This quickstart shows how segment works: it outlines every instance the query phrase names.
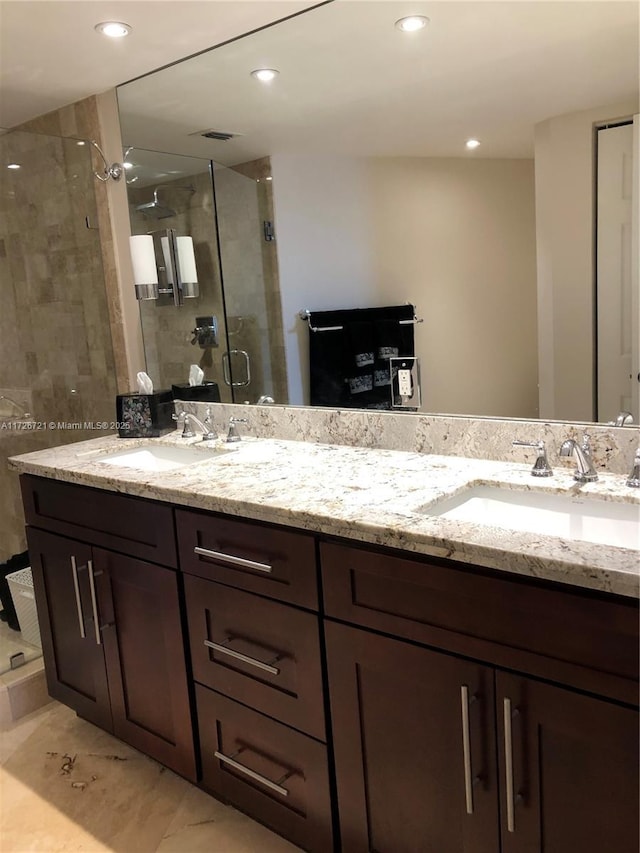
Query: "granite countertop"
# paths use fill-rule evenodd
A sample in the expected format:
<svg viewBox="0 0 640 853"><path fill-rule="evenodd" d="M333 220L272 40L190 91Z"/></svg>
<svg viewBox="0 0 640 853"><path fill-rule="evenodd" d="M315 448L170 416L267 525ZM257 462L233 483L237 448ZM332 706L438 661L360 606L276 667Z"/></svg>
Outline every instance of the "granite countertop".
<svg viewBox="0 0 640 853"><path fill-rule="evenodd" d="M640 491L627 488L621 475L601 474L597 482L579 485L572 478L573 465L554 469L554 477L531 478L531 463L517 463L272 439L246 439L234 445L183 439L178 431L159 439L120 439L114 435L12 457L9 464L16 471L171 503L238 516L464 562L536 578L541 578L632 597L640 597L640 550L553 537L543 532L523 532L430 516L421 510L437 501L457 494L474 485L498 485L504 488L589 496L600 500L627 503L637 508L640 547ZM190 446L202 453L203 461L160 473L101 463L100 459L107 454L151 446Z"/></svg>

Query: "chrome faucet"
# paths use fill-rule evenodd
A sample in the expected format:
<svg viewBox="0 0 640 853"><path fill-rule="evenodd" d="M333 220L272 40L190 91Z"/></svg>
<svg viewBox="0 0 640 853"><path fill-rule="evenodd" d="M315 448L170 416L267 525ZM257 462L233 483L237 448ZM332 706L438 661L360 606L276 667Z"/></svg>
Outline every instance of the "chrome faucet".
<svg viewBox="0 0 640 853"><path fill-rule="evenodd" d="M626 411L620 411L616 417L615 421L611 422L615 427L621 427L633 423L633 416L630 412Z"/></svg>
<svg viewBox="0 0 640 853"><path fill-rule="evenodd" d="M541 440L537 442L528 442L516 440L512 441L512 446L519 446L537 449L537 457L531 471L531 475L537 477L545 477L552 476L553 472L549 464L546 452L545 443Z"/></svg>
<svg viewBox="0 0 640 853"><path fill-rule="evenodd" d="M247 418L241 418L231 417L229 423L228 434L226 440L227 443L237 442L241 440L241 436L236 429L236 424L240 423L245 424L249 423Z"/></svg>
<svg viewBox="0 0 640 853"><path fill-rule="evenodd" d="M627 486L635 488L640 488L640 446L636 451L633 464L632 469L626 483Z"/></svg>
<svg viewBox="0 0 640 853"><path fill-rule="evenodd" d="M575 456L577 466L573 476L575 480L582 483L597 481L598 475L594 468L590 452L589 437L584 433L581 446L573 439L568 439L563 442L559 450L559 456L564 457Z"/></svg>
<svg viewBox="0 0 640 853"><path fill-rule="evenodd" d="M176 420L179 428L182 419L183 426L182 438L193 438L196 434L193 430L190 425L193 424L199 429L202 434L202 441L216 440L217 436L213 430L210 408L207 406L205 420L201 421L198 417L191 413L182 411L177 415L173 414L173 419Z"/></svg>

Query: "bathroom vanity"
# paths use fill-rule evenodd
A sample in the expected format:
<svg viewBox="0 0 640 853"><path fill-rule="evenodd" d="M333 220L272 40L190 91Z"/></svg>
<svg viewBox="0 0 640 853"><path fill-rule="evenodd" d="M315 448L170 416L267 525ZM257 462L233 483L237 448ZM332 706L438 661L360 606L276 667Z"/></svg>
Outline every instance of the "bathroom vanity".
<svg viewBox="0 0 640 853"><path fill-rule="evenodd" d="M50 694L84 716L310 851L481 853L638 852L638 562L635 550L434 519L418 509L480 480L530 490L526 465L269 440L243 443L235 452L215 451L163 473L105 463L123 444L110 437L14 458L21 479ZM607 476L587 488L603 501L640 504ZM540 489L571 492L570 472L562 472Z"/></svg>

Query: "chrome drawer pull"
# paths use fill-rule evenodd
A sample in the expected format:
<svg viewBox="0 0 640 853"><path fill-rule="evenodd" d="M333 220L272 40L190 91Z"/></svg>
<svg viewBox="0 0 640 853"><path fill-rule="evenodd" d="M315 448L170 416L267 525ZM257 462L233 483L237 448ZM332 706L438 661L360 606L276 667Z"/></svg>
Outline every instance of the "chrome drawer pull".
<svg viewBox="0 0 640 853"><path fill-rule="evenodd" d="M515 804L514 791L513 758L512 721L512 715L511 700L508 698L504 698L503 703L504 729L505 765L506 800L507 810L507 829L509 833L515 832Z"/></svg>
<svg viewBox="0 0 640 853"><path fill-rule="evenodd" d="M76 601L78 620L81 638L86 638L86 633L85 629L80 597L78 575L78 569L75 556L70 556L74 588Z"/></svg>
<svg viewBox="0 0 640 853"><path fill-rule="evenodd" d="M209 648L255 667L276 676L280 674L280 669L274 666L234 650L225 645L212 642L208 640L204 640L204 645ZM230 640L225 641L230 643Z"/></svg>
<svg viewBox="0 0 640 853"><path fill-rule="evenodd" d="M212 558L237 566L267 573L271 573L273 569L271 565L254 561L197 546L193 548L195 554Z"/></svg>
<svg viewBox="0 0 640 853"><path fill-rule="evenodd" d="M464 771L466 809L467 814L472 815L474 810L473 799L473 789L472 766L470 739L469 714L469 691L467 685L461 685L461 692L462 731L463 747Z"/></svg>
<svg viewBox="0 0 640 853"><path fill-rule="evenodd" d="M101 639L96 596L93 566L92 560L88 560L88 569L90 589L93 614L95 634L95 637L97 645L101 645Z"/></svg>
<svg viewBox="0 0 640 853"><path fill-rule="evenodd" d="M237 762L232 758L216 750L213 755L222 762L225 763L254 780L275 791L284 797L289 796L289 792L286 788ZM286 778L292 774L288 774L284 777Z"/></svg>

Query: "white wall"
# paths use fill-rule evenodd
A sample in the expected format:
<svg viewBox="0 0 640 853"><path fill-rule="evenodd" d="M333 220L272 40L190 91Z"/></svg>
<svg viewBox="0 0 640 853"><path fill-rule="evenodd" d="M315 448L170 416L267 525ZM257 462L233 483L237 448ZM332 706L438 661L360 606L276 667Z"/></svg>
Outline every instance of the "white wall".
<svg viewBox="0 0 640 853"><path fill-rule="evenodd" d="M385 303L371 301L370 291L374 259L370 219L370 190L365 159L298 155L273 155L271 159L275 218L285 348L288 374L289 403L293 405L309 404L308 357L308 330L297 314L303 309L316 310L353 307Z"/></svg>
<svg viewBox="0 0 640 853"><path fill-rule="evenodd" d="M629 101L559 116L535 125L535 173L538 287L538 341L540 388L540 416L546 419L593 421L594 374L594 125L630 116L639 110L637 100Z"/></svg>
<svg viewBox="0 0 640 853"><path fill-rule="evenodd" d="M416 352L421 359L424 411L530 417L537 417L534 182L532 161L514 160L387 158L324 158L280 155L272 158L275 212L291 403L307 402L308 332L296 315L301 308L321 309L370 306L413 302L426 322L416 327Z"/></svg>

